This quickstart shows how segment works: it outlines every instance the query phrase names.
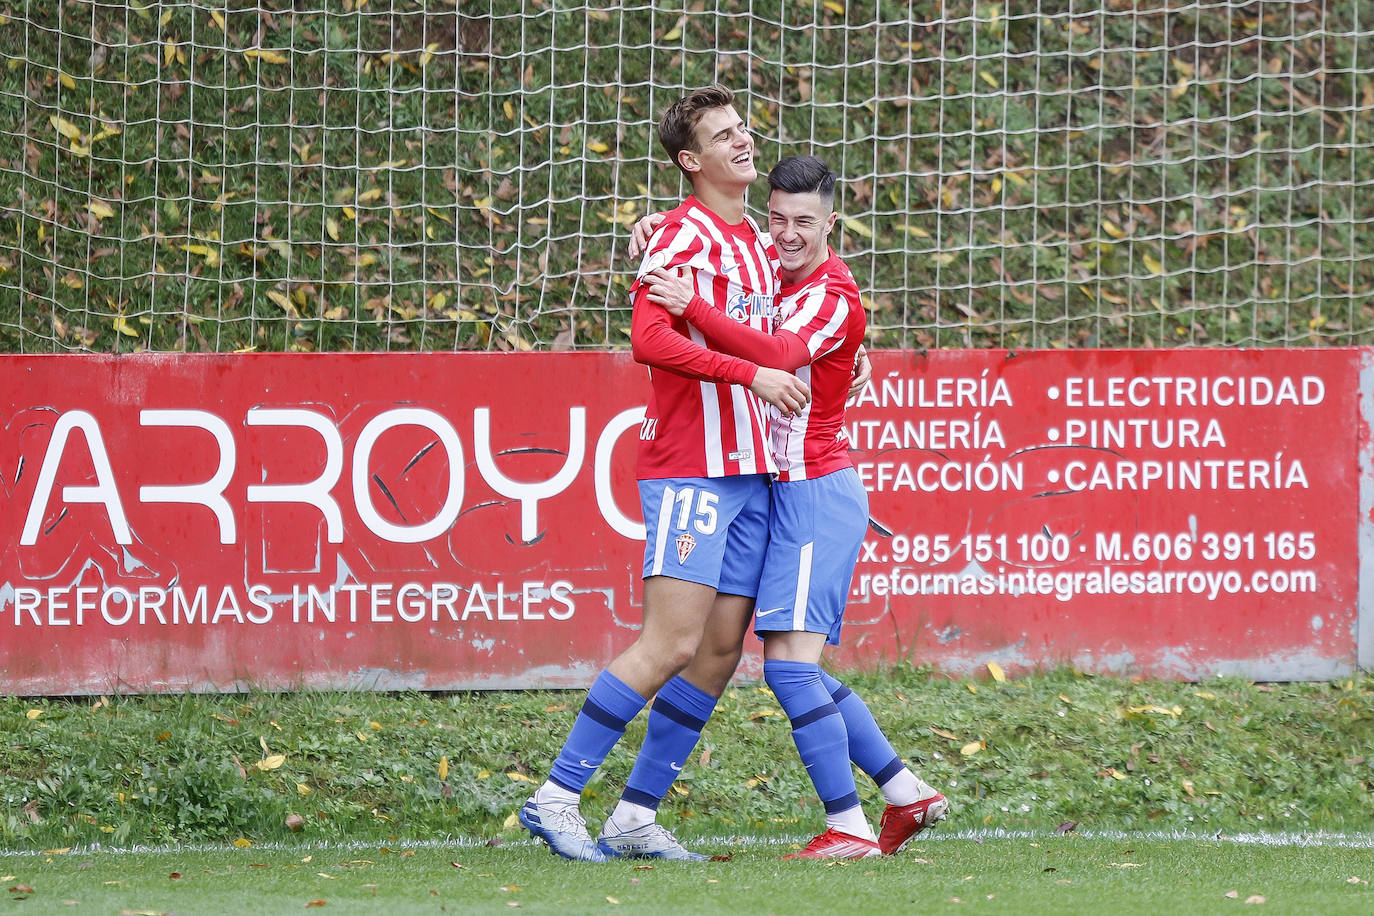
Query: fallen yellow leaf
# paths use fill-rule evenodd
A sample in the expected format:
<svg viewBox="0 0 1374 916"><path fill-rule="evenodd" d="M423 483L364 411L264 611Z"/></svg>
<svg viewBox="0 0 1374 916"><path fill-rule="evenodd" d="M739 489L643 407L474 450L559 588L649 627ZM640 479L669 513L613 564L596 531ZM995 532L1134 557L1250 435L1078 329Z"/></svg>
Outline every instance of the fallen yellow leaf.
<svg viewBox="0 0 1374 916"><path fill-rule="evenodd" d="M994 661L989 661L986 666L993 679L999 683L1003 683L1007 681L1007 676L999 664Z"/></svg>
<svg viewBox="0 0 1374 916"><path fill-rule="evenodd" d="M279 65L288 63L288 58L282 54L272 51L260 49L249 49L243 52L245 57L251 60L256 58L265 63Z"/></svg>
<svg viewBox="0 0 1374 916"><path fill-rule="evenodd" d="M279 291L275 290L268 290L266 294L269 299L275 303L290 315L295 315L295 309L286 295Z"/></svg>
<svg viewBox="0 0 1374 916"><path fill-rule="evenodd" d="M966 743L960 750L961 755L967 757L974 755L986 748L986 743L982 740Z"/></svg>
<svg viewBox="0 0 1374 916"><path fill-rule="evenodd" d="M51 116L50 121L61 135L72 141L79 140L82 136L82 132L77 126L63 118L56 116Z"/></svg>
<svg viewBox="0 0 1374 916"><path fill-rule="evenodd" d="M866 238L873 238L873 231L866 225L856 219L846 218L843 222L845 227L856 234Z"/></svg>
<svg viewBox="0 0 1374 916"><path fill-rule="evenodd" d="M281 767L285 762L286 756L282 754L273 754L255 763L254 766L261 771L270 771Z"/></svg>
<svg viewBox="0 0 1374 916"><path fill-rule="evenodd" d="M437 772L440 779L442 781L446 780L449 772L449 764L447 756L442 755L437 768Z"/></svg>
<svg viewBox="0 0 1374 916"><path fill-rule="evenodd" d="M239 837L233 843L233 845L238 848L248 848L252 846L252 841L243 837Z"/></svg>

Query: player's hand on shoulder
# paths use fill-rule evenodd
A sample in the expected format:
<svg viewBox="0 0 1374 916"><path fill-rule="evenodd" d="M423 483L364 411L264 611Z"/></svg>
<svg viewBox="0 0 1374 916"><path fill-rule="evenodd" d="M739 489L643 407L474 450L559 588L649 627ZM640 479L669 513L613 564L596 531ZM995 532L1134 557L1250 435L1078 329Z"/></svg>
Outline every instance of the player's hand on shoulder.
<svg viewBox="0 0 1374 916"><path fill-rule="evenodd" d="M662 213L650 213L636 222L633 228L629 244L629 254L631 258L637 258L646 250L648 242L657 228L667 216Z"/></svg>
<svg viewBox="0 0 1374 916"><path fill-rule="evenodd" d="M809 387L792 373L783 370L760 366L749 388L753 393L766 402L776 407L786 415L796 414L803 410L812 398Z"/></svg>
<svg viewBox="0 0 1374 916"><path fill-rule="evenodd" d="M647 289L646 297L649 301L661 306L674 316L683 316L695 293L694 287L685 268L658 268L644 275L642 282Z"/></svg>
<svg viewBox="0 0 1374 916"><path fill-rule="evenodd" d="M865 347L861 344L856 350L851 384L848 390L847 399L854 399L870 381L872 374L872 366Z"/></svg>

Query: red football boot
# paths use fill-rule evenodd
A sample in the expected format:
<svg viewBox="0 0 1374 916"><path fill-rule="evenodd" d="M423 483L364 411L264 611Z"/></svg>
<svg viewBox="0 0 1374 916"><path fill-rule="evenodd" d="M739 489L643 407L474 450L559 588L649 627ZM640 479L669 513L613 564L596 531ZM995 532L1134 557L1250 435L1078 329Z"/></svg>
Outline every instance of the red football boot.
<svg viewBox="0 0 1374 916"><path fill-rule="evenodd" d="M882 855L879 845L873 841L843 833L833 829L828 829L808 843L801 851L782 857L786 859L854 859Z"/></svg>
<svg viewBox="0 0 1374 916"><path fill-rule="evenodd" d="M949 807L946 798L938 793L930 797L905 806L888 805L881 818L878 844L883 855L895 854L918 832L945 818Z"/></svg>

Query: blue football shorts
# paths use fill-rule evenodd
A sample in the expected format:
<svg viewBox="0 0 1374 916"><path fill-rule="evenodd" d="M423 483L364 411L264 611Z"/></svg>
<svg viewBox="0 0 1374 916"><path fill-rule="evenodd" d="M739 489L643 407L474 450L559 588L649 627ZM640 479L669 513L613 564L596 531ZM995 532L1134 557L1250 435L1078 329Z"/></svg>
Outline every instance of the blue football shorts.
<svg viewBox="0 0 1374 916"><path fill-rule="evenodd" d="M844 610L868 520L868 496L854 468L846 468L817 478L773 483L769 539L756 605L754 628L760 639L769 632L799 631L826 634L828 644L838 644Z"/></svg>
<svg viewBox="0 0 1374 916"><path fill-rule="evenodd" d="M768 537L769 509L769 478L764 473L713 478L691 477L642 480L638 482L646 530L643 577L663 576L707 585L723 593L751 597L756 596Z"/></svg>

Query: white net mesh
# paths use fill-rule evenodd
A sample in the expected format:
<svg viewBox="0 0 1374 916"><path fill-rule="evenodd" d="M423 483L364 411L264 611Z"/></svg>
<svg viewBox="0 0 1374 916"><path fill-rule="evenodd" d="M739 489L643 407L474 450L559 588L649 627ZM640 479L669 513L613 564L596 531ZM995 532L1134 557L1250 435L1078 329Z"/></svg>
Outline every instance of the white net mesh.
<svg viewBox="0 0 1374 916"><path fill-rule="evenodd" d="M688 3L539 0L221 2L129 4L11 0L0 11L0 349L508 349L623 346L627 341L628 226L639 213L673 205L685 191L653 138L657 115L686 89L718 80L736 89L767 164L786 152L817 152L843 176L836 247L848 258L871 301L871 343L884 347L1374 343L1374 2L1079 2L915 4L848 0L692 0Z"/></svg>

